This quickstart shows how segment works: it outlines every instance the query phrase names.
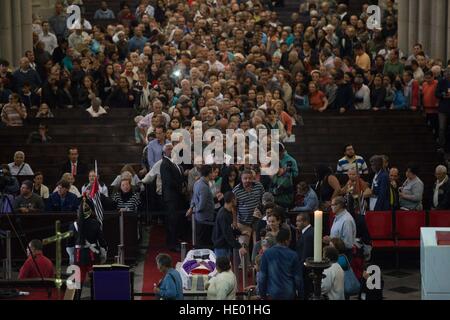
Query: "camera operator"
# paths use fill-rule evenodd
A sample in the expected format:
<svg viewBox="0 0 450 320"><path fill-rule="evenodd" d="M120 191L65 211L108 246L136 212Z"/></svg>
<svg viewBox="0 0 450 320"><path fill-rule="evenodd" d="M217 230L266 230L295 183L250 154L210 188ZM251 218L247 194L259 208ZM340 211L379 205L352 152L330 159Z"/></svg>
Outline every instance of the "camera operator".
<svg viewBox="0 0 450 320"><path fill-rule="evenodd" d="M10 172L9 167L6 163L1 166L0 173L0 193L2 192L9 195L17 195L20 189L20 185L16 177L12 176Z"/></svg>
<svg viewBox="0 0 450 320"><path fill-rule="evenodd" d="M270 192L274 195L275 201L276 204L286 209L291 208L293 203L293 192L294 194L292 171L292 163L288 163L287 167L283 167L280 162L280 167L276 175L272 176L272 183L270 188Z"/></svg>

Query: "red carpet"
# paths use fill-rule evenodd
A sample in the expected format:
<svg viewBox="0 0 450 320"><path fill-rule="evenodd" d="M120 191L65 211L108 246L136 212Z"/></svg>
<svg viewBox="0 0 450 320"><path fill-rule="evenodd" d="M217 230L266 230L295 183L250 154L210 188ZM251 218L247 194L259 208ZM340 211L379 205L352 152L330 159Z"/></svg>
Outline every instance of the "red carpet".
<svg viewBox="0 0 450 320"><path fill-rule="evenodd" d="M142 292L147 293L153 293L154 283L158 284L162 277L162 275L157 268L156 263L156 256L161 253L169 254L172 258L174 268L178 262L180 262L181 257L180 253L173 253L168 250L165 246L165 231L164 227L160 226L153 226L150 232L149 247L146 261L144 267L144 276ZM143 300L151 300L154 298L143 297Z"/></svg>
<svg viewBox="0 0 450 320"><path fill-rule="evenodd" d="M147 256L144 267L144 276L142 292L145 293L153 293L154 283L158 284L162 277L162 275L158 269L156 265L156 256L161 253L165 253L170 255L172 258L174 268L181 259L181 253L176 253L170 252L165 246L165 230L163 226L153 226L150 232L149 245ZM242 272L240 269L236 274L238 282L238 291L242 291ZM253 279L249 273L247 286L253 283ZM152 300L155 298L149 297L143 297L142 300Z"/></svg>

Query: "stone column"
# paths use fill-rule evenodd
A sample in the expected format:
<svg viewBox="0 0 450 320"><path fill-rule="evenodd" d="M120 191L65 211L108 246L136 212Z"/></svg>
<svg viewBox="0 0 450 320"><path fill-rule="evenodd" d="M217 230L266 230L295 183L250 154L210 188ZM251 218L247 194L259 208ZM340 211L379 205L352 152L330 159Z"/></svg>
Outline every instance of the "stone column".
<svg viewBox="0 0 450 320"><path fill-rule="evenodd" d="M419 12L418 14L419 6L419 0L409 0L409 7L408 28L408 50L404 53L409 52L407 53L411 52L412 48L417 41L418 39L418 20Z"/></svg>
<svg viewBox="0 0 450 320"><path fill-rule="evenodd" d="M23 51L30 50L34 49L33 48L33 42L32 19L32 2L29 0L21 0L21 5L22 39L22 47Z"/></svg>
<svg viewBox="0 0 450 320"><path fill-rule="evenodd" d="M47 19L53 15L54 11L54 6L56 2L56 0L32 0L33 12L33 14L35 14L42 17L42 19Z"/></svg>
<svg viewBox="0 0 450 320"><path fill-rule="evenodd" d="M1 42L0 49L0 57L9 61L11 65L15 65L15 61L13 61L13 55L12 32L11 28L12 24L12 17L11 15L12 11L11 4L12 0L2 0L0 3L0 44Z"/></svg>
<svg viewBox="0 0 450 320"><path fill-rule="evenodd" d="M425 52L430 52L431 18L431 2L427 1L419 0L419 7L418 30L418 42L422 44Z"/></svg>
<svg viewBox="0 0 450 320"><path fill-rule="evenodd" d="M398 45L401 50L401 51L405 53L409 51L408 44L408 30L409 26L408 22L409 14L409 4L408 0L399 0L398 3Z"/></svg>
<svg viewBox="0 0 450 320"><path fill-rule="evenodd" d="M446 38L447 20L447 0L433 0L433 9L431 23L431 45L432 43L431 57L440 59L444 59L446 54L446 44L447 36Z"/></svg>
<svg viewBox="0 0 450 320"><path fill-rule="evenodd" d="M447 18L447 42L446 40L447 47L447 51L446 60L450 59L450 19ZM450 1L448 0L447 3L447 17L450 17ZM444 65L445 65L447 61L444 61Z"/></svg>
<svg viewBox="0 0 450 320"><path fill-rule="evenodd" d="M17 59L19 59L24 53L22 45L22 28L21 9L21 5L20 1L12 1L12 25L13 47L13 52L14 58L13 65L18 63Z"/></svg>

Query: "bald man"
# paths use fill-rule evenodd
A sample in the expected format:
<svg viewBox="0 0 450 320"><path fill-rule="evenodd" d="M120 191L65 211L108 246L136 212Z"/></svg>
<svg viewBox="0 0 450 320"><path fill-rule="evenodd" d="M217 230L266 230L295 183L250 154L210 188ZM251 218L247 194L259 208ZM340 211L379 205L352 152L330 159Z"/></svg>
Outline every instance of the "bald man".
<svg viewBox="0 0 450 320"><path fill-rule="evenodd" d="M447 173L447 169L444 165L440 165L436 167L435 172L436 181L433 188L432 201L432 210L446 210L450 208L450 188L449 179Z"/></svg>

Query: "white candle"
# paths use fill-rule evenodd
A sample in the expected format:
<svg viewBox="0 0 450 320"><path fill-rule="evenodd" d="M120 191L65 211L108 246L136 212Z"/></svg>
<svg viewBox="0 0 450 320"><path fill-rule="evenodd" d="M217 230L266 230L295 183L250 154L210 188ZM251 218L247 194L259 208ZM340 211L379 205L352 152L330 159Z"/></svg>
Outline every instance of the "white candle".
<svg viewBox="0 0 450 320"><path fill-rule="evenodd" d="M322 231L323 233L322 226L323 228L322 223L323 212L321 211L315 211L314 216L314 262L321 262L322 260Z"/></svg>

